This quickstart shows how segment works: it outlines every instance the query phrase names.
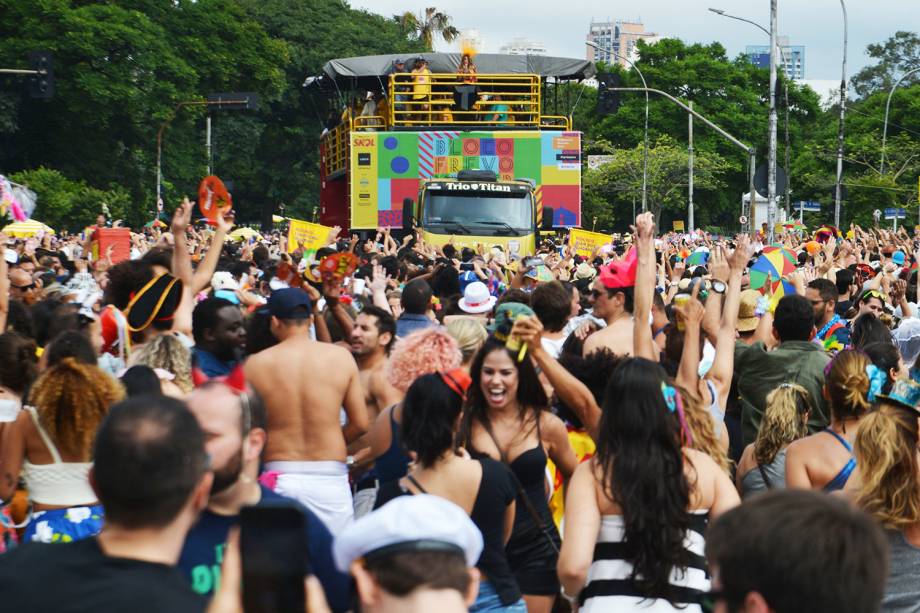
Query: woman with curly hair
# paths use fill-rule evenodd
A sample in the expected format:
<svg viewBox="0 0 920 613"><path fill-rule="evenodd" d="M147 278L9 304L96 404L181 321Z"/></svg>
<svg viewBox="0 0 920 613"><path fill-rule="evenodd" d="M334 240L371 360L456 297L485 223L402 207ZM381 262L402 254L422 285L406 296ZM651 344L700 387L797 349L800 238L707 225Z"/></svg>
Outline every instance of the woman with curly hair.
<svg viewBox="0 0 920 613"><path fill-rule="evenodd" d="M770 489L782 489L786 488L785 477L786 451L791 443L808 435L807 423L812 410L812 404L809 392L803 387L796 384L784 383L768 395L765 412L755 442L748 445L743 451L736 473L736 484L743 499L752 494Z"/></svg>
<svg viewBox="0 0 920 613"><path fill-rule="evenodd" d="M82 539L97 533L101 527L103 510L88 480L95 432L112 404L122 399L124 392L118 382L94 365L85 364L73 358L66 358L40 376L29 394L29 403L4 433L0 461L0 499L8 499L12 494L21 475L31 498L33 513L24 535L24 541L65 542Z"/></svg>
<svg viewBox="0 0 920 613"><path fill-rule="evenodd" d="M920 568L920 463L917 451L920 441L919 413L916 405L920 400L920 386L908 380L898 380L884 397L880 396L877 406L862 419L854 444L854 453L859 466L858 475L859 486L854 488L858 505L872 516L886 529L889 545L889 574L881 611L901 611L916 610L920 595L916 578Z"/></svg>
<svg viewBox="0 0 920 613"><path fill-rule="evenodd" d="M710 456L691 448L691 437L680 392L670 385L662 366L643 358L628 358L614 370L607 388L597 440L597 455L577 467L566 498L565 531L558 567L564 596L579 603L580 612L641 610L699 612L698 597L711 587L704 556L706 526L709 521L739 503L739 497L728 476Z"/></svg>
<svg viewBox="0 0 920 613"><path fill-rule="evenodd" d="M824 393L829 402L831 410L831 422L828 428L790 444L786 456L786 487L822 490L829 492L843 489L856 466L852 448L861 419L869 409L875 397L887 380L887 374L873 365L867 355L855 350L846 350L838 353L827 366Z"/></svg>
<svg viewBox="0 0 920 613"><path fill-rule="evenodd" d="M392 349L386 366L385 375L391 385L404 395L416 379L426 374L449 371L461 366L462 356L456 340L442 328L433 327L417 331L397 340ZM367 435L378 483L384 483L405 477L409 462L409 456L400 444L400 426L402 419L402 402L382 410Z"/></svg>
<svg viewBox="0 0 920 613"><path fill-rule="evenodd" d="M38 374L38 367L36 353L36 344L32 339L15 332L8 332L0 335L0 433L4 423L15 421L22 403L22 399Z"/></svg>
<svg viewBox="0 0 920 613"><path fill-rule="evenodd" d="M154 369L160 379L164 394L180 397L191 392L194 386L191 375L191 353L182 341L175 335L159 335L147 342L131 355L128 366L144 365Z"/></svg>

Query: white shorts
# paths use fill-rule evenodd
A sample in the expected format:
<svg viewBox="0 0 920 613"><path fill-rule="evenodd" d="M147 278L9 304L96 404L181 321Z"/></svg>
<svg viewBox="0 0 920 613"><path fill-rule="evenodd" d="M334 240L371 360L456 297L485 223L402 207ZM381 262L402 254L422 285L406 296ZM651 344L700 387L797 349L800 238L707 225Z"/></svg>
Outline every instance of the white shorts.
<svg viewBox="0 0 920 613"><path fill-rule="evenodd" d="M279 472L274 488L276 493L296 500L303 504L318 516L335 537L354 521L353 500L348 478L348 470L346 464L335 461L274 461L265 464L265 472Z"/></svg>

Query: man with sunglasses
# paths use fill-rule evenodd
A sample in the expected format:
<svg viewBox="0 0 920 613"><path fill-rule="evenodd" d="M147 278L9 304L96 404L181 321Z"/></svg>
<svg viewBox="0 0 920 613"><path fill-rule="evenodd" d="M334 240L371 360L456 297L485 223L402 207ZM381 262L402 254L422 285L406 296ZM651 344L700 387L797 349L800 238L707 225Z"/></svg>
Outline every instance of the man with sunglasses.
<svg viewBox="0 0 920 613"><path fill-rule="evenodd" d="M28 306L35 304L38 300L39 296L39 289L37 284L29 273L20 268L14 268L9 272L10 288L10 299L21 301Z"/></svg>
<svg viewBox="0 0 920 613"><path fill-rule="evenodd" d="M834 353L847 347L850 343L850 332L846 321L836 313L836 307L838 295L837 287L835 283L825 278L819 278L811 281L808 285L806 291L806 297L810 302L814 310L815 325L817 330L815 337L816 342L823 345L825 349Z"/></svg>

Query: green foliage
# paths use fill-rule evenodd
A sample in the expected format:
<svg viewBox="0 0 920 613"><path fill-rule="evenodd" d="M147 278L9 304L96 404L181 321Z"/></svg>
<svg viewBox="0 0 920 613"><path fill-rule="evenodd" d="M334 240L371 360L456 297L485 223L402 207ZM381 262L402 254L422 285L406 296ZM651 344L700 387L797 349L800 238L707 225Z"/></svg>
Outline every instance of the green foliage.
<svg viewBox="0 0 920 613"><path fill-rule="evenodd" d="M643 173L644 147L640 144L633 148L614 150L612 161L595 170L585 170L583 178L583 219L598 219L599 227L607 229L624 229L629 225L633 202L638 211L641 205ZM665 224L671 219L684 219L687 202L689 174L689 152L668 136L660 136L655 143L650 143L648 154L647 191L647 207ZM701 199L725 186L723 176L732 165L717 153L702 151L694 155L694 200Z"/></svg>
<svg viewBox="0 0 920 613"><path fill-rule="evenodd" d="M185 194L193 195L206 171L204 109L192 106L175 111L180 102L203 100L209 92L254 91L261 97L260 111L213 112L213 164L216 174L233 183L234 204L242 221L251 221L268 216L281 202L287 205L286 213L307 217L318 204L318 138L327 101L310 99L301 85L307 75L318 73L324 63L334 57L422 50L393 20L352 9L342 0L123 0L116 3L99 0L0 0L0 67L25 68L29 50L47 49L54 53L56 92L51 101L29 99L25 80L0 77L0 173L51 167L73 180L106 191L115 183L130 194L130 208L138 219L147 219L155 204L156 133L163 127L163 193L168 210Z"/></svg>
<svg viewBox="0 0 920 613"><path fill-rule="evenodd" d="M114 185L105 190L92 187L81 181L76 181L68 178L58 171L41 167L35 170L16 173L11 176L12 180L28 187L37 194L37 205L33 216L57 230L68 230L76 232L93 223L99 213L106 209L112 219L123 219L131 225L141 225L145 220L137 207L132 207L132 199L125 189Z"/></svg>
<svg viewBox="0 0 920 613"><path fill-rule="evenodd" d="M915 32L899 31L883 43L879 44L871 44L867 46L866 53L869 57L877 61L873 64L865 67L851 78L851 84L858 95L863 98L879 91L888 91L897 79L905 73L914 68L920 66L920 36ZM904 86L913 83L920 83L920 73L916 73L904 81Z"/></svg>

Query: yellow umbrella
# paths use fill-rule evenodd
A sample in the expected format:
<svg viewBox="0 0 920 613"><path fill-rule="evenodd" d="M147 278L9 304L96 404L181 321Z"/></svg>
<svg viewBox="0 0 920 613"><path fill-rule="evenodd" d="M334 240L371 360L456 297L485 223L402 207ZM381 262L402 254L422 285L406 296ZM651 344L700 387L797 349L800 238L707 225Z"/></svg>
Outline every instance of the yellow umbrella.
<svg viewBox="0 0 920 613"><path fill-rule="evenodd" d="M36 220L31 219L25 221L15 222L4 227L1 231L10 236L22 238L35 236L41 232L48 234L54 234L55 232L52 228Z"/></svg>
<svg viewBox="0 0 920 613"><path fill-rule="evenodd" d="M240 227L229 234L227 238L239 241L248 240L254 238L258 240L263 239L260 233L253 229L248 227Z"/></svg>

